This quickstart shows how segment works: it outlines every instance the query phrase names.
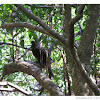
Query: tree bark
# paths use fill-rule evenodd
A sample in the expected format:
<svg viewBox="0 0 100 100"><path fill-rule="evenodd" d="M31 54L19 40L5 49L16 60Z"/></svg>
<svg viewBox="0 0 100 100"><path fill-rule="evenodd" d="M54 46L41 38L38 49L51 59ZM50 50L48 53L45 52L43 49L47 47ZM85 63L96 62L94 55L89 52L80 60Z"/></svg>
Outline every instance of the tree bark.
<svg viewBox="0 0 100 100"><path fill-rule="evenodd" d="M95 86L87 74L84 69L82 69L83 66L80 61L78 57L75 52L74 48L70 48L71 43L70 45L68 45L69 47L66 48L65 46L65 48L69 63L71 73L74 89L75 96L76 95L94 95L93 91L94 91L96 95L100 95L100 92L97 88L97 86ZM89 13L94 13L95 11L95 14L88 15L90 16L88 17L93 17L88 21L87 22L87 23L91 21L91 22L94 27L92 29L94 30L92 30L94 33L95 35L97 25L98 15L98 10L99 6L95 5L90 5L89 12L87 13L91 14ZM66 30L65 30L65 34L69 34L67 38L73 38L69 36L71 35L70 34L73 32L71 31L70 33L70 28L71 29L70 27L68 31ZM94 18L96 22L96 23L95 25L93 23L94 23L94 21L92 22L92 20L91 19ZM68 29L66 28L70 26L68 26L69 24L69 23L64 23L68 25L66 26L65 24L65 29ZM69 21L66 21L67 19L66 15L65 14L65 22L67 22ZM66 9L70 9L69 8L65 8L65 9L65 13L67 11ZM87 28L89 27L86 26L86 29L89 30L91 30ZM89 44L91 45L92 47L93 42ZM87 53L85 57L84 59L86 59L87 55ZM93 40L95 38L92 38L92 42ZM67 13L68 16L70 13ZM84 42L82 39L83 43L84 45ZM79 58L81 59L84 57ZM86 36L85 38L87 38ZM87 34L88 36L88 33ZM80 45L81 47L81 44Z"/></svg>
<svg viewBox="0 0 100 100"><path fill-rule="evenodd" d="M55 96L64 96L64 95L61 91L59 87L55 84L47 77L46 76L46 75L41 72L41 69L34 65L26 62L14 61L16 62L11 62L5 65L4 64L3 71L3 77L6 75L8 75L12 73L18 72L22 72L28 74L28 75L32 75L39 83L41 85L46 89L48 90L49 93L50 91L50 95Z"/></svg>

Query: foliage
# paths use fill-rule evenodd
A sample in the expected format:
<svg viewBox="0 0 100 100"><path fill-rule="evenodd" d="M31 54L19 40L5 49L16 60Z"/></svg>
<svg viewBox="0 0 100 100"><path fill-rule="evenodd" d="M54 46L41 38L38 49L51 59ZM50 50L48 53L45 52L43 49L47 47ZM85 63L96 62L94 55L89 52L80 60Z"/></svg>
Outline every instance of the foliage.
<svg viewBox="0 0 100 100"><path fill-rule="evenodd" d="M63 62L62 55L60 51L57 46L58 46L59 45L62 51L63 51L63 49L59 42L57 42L58 45L56 45L56 44L55 39L45 34L44 33L42 37L42 33L32 30L30 30L26 28L16 28L12 29L1 29L0 34L0 42L4 42L11 43L21 46L23 48L16 47L9 45L4 45L6 44L0 45L0 78L2 75L2 71L3 65L7 64L9 62L13 59L13 54L14 56L14 58L17 59L21 57L26 51L23 47L27 47L29 48L31 44L31 41L35 39L40 38L39 40L44 48L47 49L51 46L51 43L55 45L51 53L51 57L53 62L52 65L52 69L54 73L55 78L53 79L52 79L55 83L60 86L63 92L64 92L65 85L64 80L64 75ZM61 35L63 35L63 24L64 16L63 5L57 5L51 4L47 5L41 4L32 4L31 6L25 5L23 6L25 7L29 10L28 11L39 17L46 22L46 24L52 28ZM17 9L15 5L9 4L3 4L1 5L0 6L0 22L1 24L5 23L18 22L26 22L31 23L34 25L39 26L38 23L33 20L27 18L22 12ZM37 95L38 95L39 92L38 91L34 91L33 87L37 82L34 78L30 76L23 73L13 73L6 77L5 80L12 82L22 87L26 90L31 92L32 94ZM93 54L91 60L92 67L91 72L91 73L95 78L95 73L97 73L97 77L100 77L100 72L98 75L98 73L100 69L100 24L98 27L97 35L95 39L94 46ZM75 35L75 42L77 45L78 46L80 42L81 37L83 33L79 34L77 33L81 30L81 31L84 30L86 22L87 14L88 10L88 6L87 4L84 10L84 17L76 23L74 27ZM33 56L31 51L28 51L20 60L26 59L27 60L34 61L36 60ZM77 14L76 7L72 7L72 17L75 17ZM16 93L16 94L13 93L12 95L24 95L17 92ZM42 94L45 95L49 95L49 93L45 90L46 91ZM73 91L73 84L71 84L71 88ZM51 7L46 7L46 6L50 6ZM70 76L70 80L71 80L71 76L69 75ZM80 29L81 26L82 30ZM45 69L44 72L45 74Z"/></svg>

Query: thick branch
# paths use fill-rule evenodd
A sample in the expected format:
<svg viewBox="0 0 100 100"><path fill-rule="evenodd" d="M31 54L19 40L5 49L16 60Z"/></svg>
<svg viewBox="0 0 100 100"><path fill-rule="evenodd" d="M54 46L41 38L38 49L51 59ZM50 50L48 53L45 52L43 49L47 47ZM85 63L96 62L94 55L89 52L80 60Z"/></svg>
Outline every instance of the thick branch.
<svg viewBox="0 0 100 100"><path fill-rule="evenodd" d="M82 75L92 90L95 94L95 95L99 96L100 94L100 92L97 86L93 83L91 79L84 68L83 64L82 66L80 59L79 61L79 58L75 52L75 50L71 51L73 50L68 49L69 53L70 51L71 57L76 65L78 69L79 69L82 74Z"/></svg>
<svg viewBox="0 0 100 100"><path fill-rule="evenodd" d="M15 28L15 27L18 28L25 28L23 27L30 29L35 30L44 34L46 34L53 37L57 39L62 43L61 41L65 41L65 38L64 38L60 35L57 33L56 34L54 33L51 34L44 30L42 27L36 26L30 23L25 22L22 22L18 23L6 23L1 25L0 28L4 28L8 29Z"/></svg>
<svg viewBox="0 0 100 100"><path fill-rule="evenodd" d="M26 62L21 62L17 61L13 63L12 62L5 65L4 64L3 71L3 77L6 75L8 75L15 72L21 72L34 76L32 77L36 77L35 78L39 83L41 85L50 92L51 95L59 96L57 95L62 96L63 96L63 93L61 92L59 87L55 84L48 78L46 76L46 74L45 76L42 72L41 74L41 69L37 67L32 64L30 64Z"/></svg>
<svg viewBox="0 0 100 100"><path fill-rule="evenodd" d="M65 43L65 41L64 36L63 38L60 34L59 36L59 33L58 33L53 30L47 25L46 24L46 23L37 16L36 16L27 10L24 6L20 4L16 4L16 5L18 8L18 10L19 8L21 12L22 11L25 15L31 19L32 19L42 26L48 33L51 37L52 36L57 39L63 44Z"/></svg>
<svg viewBox="0 0 100 100"><path fill-rule="evenodd" d="M18 22L16 23L5 23L0 26L0 28L6 28L7 29L16 28L14 27L19 28L25 28L23 27L30 29L35 30L39 32L44 33L48 35L48 34L42 27L36 26L30 23L24 22L19 22L21 23Z"/></svg>

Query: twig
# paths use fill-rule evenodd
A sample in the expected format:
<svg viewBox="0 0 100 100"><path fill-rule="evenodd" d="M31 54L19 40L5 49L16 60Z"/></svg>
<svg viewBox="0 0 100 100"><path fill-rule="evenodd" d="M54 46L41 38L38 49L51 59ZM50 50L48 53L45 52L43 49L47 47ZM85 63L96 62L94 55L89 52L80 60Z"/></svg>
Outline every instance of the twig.
<svg viewBox="0 0 100 100"><path fill-rule="evenodd" d="M22 56L17 59L18 60L19 60L26 55L26 53L30 50L28 49L29 50L25 51L23 55L20 55Z"/></svg>
<svg viewBox="0 0 100 100"><path fill-rule="evenodd" d="M64 69L66 73L66 78L68 81L68 85L69 95L71 95L71 89L70 85L71 81L70 82L69 75L67 69L66 61L63 53L60 47L58 46L57 46L60 51L62 55L64 65ZM66 91L64 92L66 93ZM65 88L65 90L66 90L66 89ZM66 95L67 94L65 94L65 95Z"/></svg>
<svg viewBox="0 0 100 100"><path fill-rule="evenodd" d="M96 44L97 38L97 34L96 34L94 42L94 50L93 48L94 52L94 70L95 74L94 75L96 83L97 84L98 83L97 78L97 70L96 63L97 65L96 58Z"/></svg>
<svg viewBox="0 0 100 100"><path fill-rule="evenodd" d="M18 91L26 95L31 96L32 96L32 94L25 90L21 88L17 85L13 84L10 82L6 82L8 81L4 82L0 82L0 85L3 86L8 85L14 88L0 88L0 92L1 90L4 91L10 91L11 92Z"/></svg>
<svg viewBox="0 0 100 100"><path fill-rule="evenodd" d="M83 30L81 26L79 20L78 23L80 28L80 32L83 33ZM76 5L77 13L77 15L79 11L78 6L79 5Z"/></svg>
<svg viewBox="0 0 100 100"><path fill-rule="evenodd" d="M6 44L7 45L11 45L21 48L30 50L30 48L24 47L24 48L20 46L10 43L0 42L0 45Z"/></svg>

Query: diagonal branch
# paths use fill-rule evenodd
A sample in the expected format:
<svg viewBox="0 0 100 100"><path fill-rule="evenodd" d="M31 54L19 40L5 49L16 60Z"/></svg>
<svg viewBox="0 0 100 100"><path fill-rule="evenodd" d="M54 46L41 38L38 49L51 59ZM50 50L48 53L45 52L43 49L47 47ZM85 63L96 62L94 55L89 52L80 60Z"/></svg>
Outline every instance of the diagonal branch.
<svg viewBox="0 0 100 100"><path fill-rule="evenodd" d="M69 40L68 38L69 41L68 42L70 47L73 48L74 48L74 25L77 21L81 19L83 15L83 12L85 5L80 5L80 6L77 16L70 20L69 25Z"/></svg>
<svg viewBox="0 0 100 100"><path fill-rule="evenodd" d="M73 18L69 23L70 26L73 26L77 21L81 19L83 15L83 11L85 7L85 5L83 4L81 4L78 12L76 17Z"/></svg>
<svg viewBox="0 0 100 100"><path fill-rule="evenodd" d="M70 49L69 52L70 52L72 57L71 57L77 66L77 67L80 71L82 75L92 90L95 94L97 96L99 96L100 95L100 91L97 86L93 83L91 79L87 73L83 65L82 65L80 60L78 56L75 51L76 50L71 51Z"/></svg>
<svg viewBox="0 0 100 100"><path fill-rule="evenodd" d="M30 12L21 4L15 4L15 6L17 6L19 10L23 12L25 15L31 19L32 19L38 23L39 25L40 23L40 27L41 26L47 31L49 35L54 37L55 38L59 39L59 41L63 44L65 44L65 41L66 39L60 35L58 34L60 33L55 32L55 30L50 29L50 27L42 20L37 16L36 16Z"/></svg>

